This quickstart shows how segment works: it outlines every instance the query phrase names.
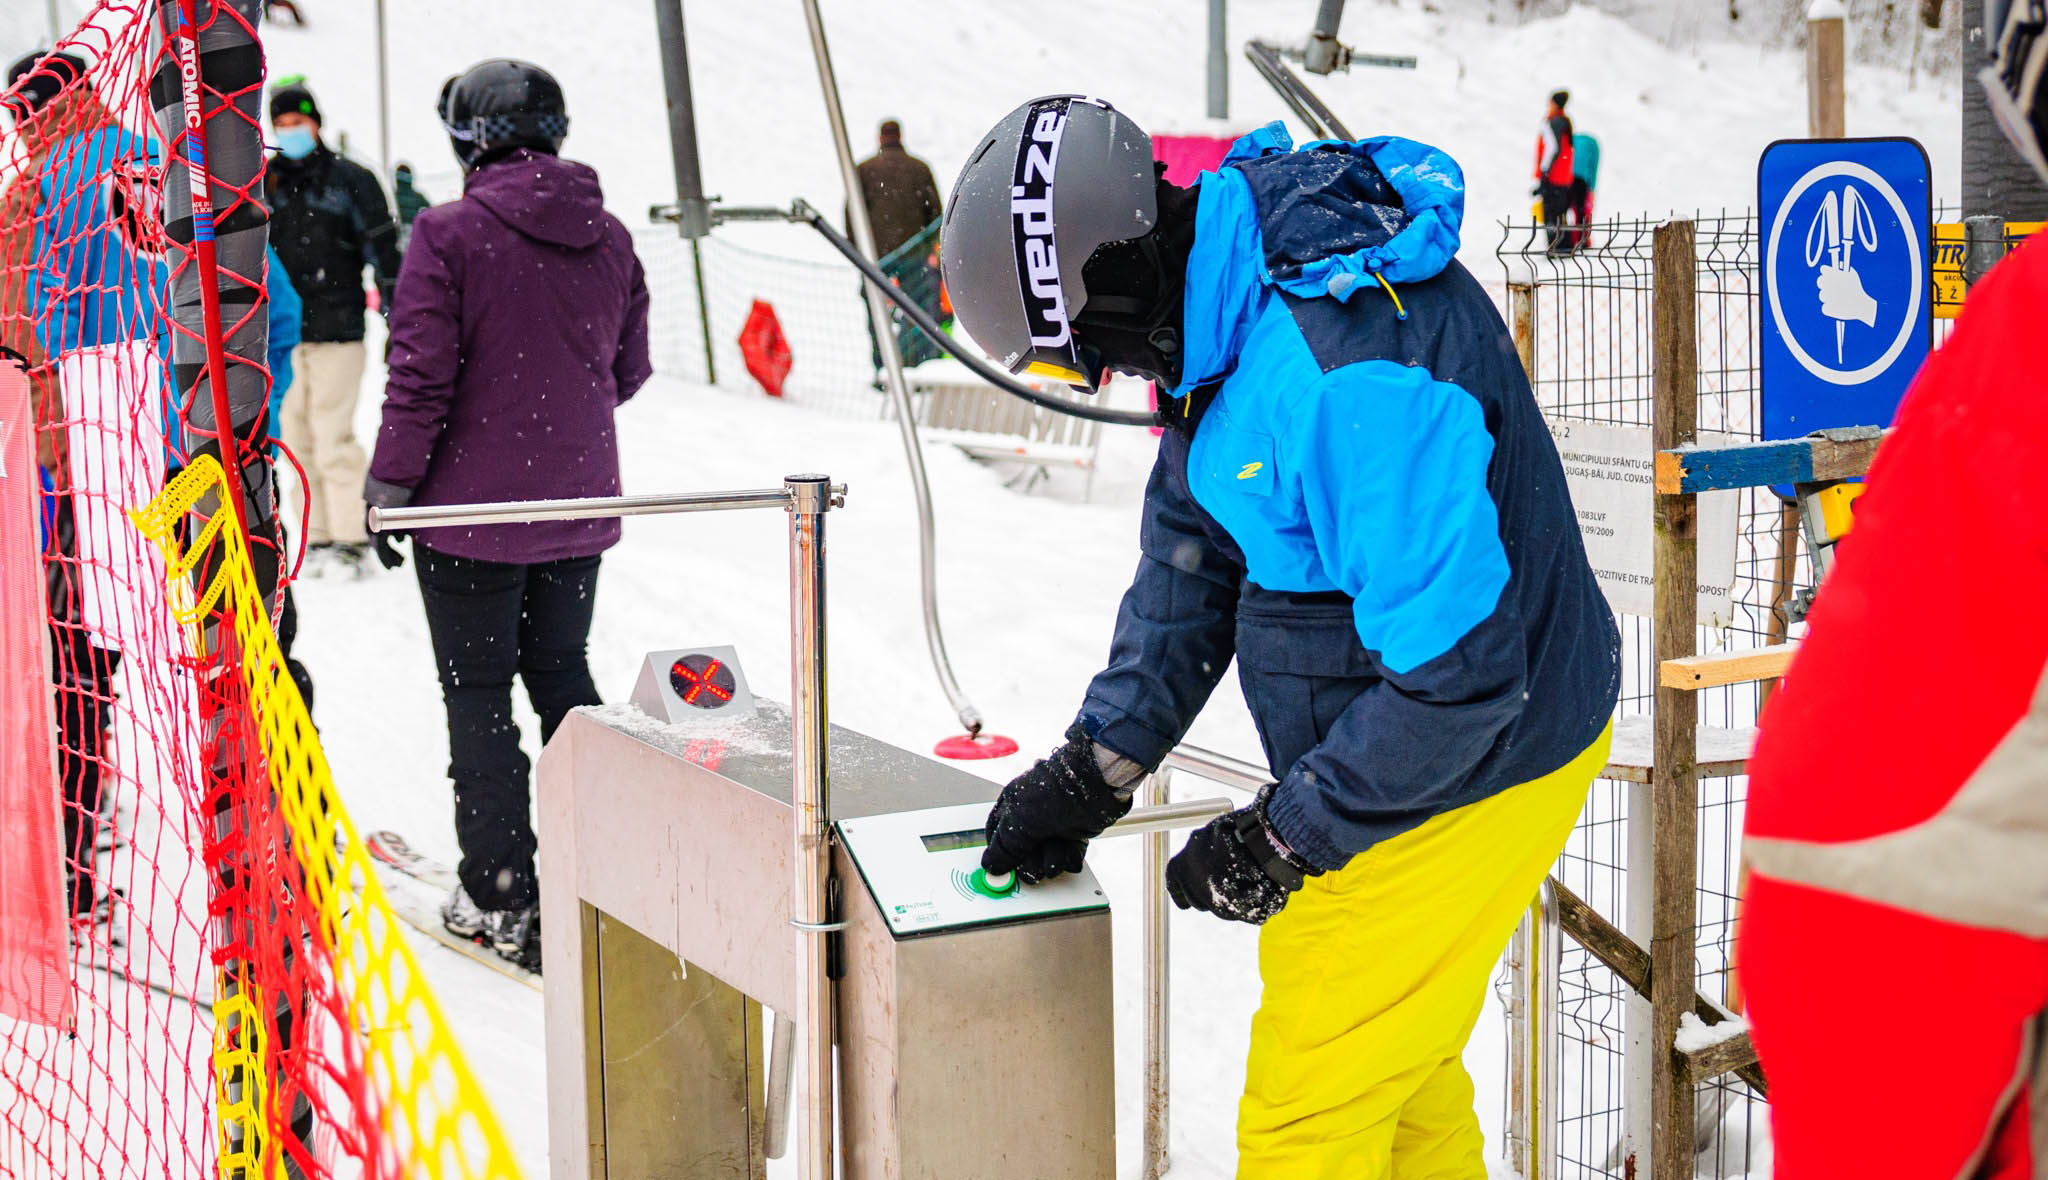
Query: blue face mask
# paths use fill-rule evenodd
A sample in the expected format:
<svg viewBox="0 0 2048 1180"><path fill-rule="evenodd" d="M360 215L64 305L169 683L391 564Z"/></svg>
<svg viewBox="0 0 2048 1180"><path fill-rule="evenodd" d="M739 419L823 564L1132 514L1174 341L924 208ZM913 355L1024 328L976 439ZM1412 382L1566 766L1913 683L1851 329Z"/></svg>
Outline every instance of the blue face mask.
<svg viewBox="0 0 2048 1180"><path fill-rule="evenodd" d="M317 135L310 127L296 126L290 128L280 129L275 132L277 146L281 154L290 160L301 160L310 155L318 145Z"/></svg>

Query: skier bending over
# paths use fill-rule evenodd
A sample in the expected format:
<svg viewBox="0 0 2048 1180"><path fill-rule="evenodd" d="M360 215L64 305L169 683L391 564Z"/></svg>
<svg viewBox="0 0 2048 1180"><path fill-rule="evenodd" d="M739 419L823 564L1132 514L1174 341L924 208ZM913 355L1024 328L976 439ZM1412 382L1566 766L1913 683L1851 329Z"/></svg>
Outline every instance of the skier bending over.
<svg viewBox="0 0 2048 1180"><path fill-rule="evenodd" d="M466 174L463 198L421 211L400 274L391 321L390 378L364 499L381 507L616 495L620 488L614 410L648 379L647 292L628 229L606 210L594 170L557 158L569 121L556 79L530 63L500 59L480 63L444 86L438 111ZM422 530L413 548L448 719L461 883L442 911L447 928L461 937L484 938L503 956L538 970L540 950L534 834L529 820L529 769L511 713L511 681L522 678L546 741L571 708L600 702L585 661L600 555L620 538L618 521L606 519ZM376 547L387 568L403 561L386 533Z"/></svg>
<svg viewBox="0 0 2048 1180"><path fill-rule="evenodd" d="M1560 463L1502 322L1480 285L1454 259L1464 194L1459 166L1437 149L1390 136L1294 152L1277 122L1238 140L1218 171L1183 189L1156 177L1149 136L1103 102L1063 95L1019 106L986 136L954 188L942 238L944 275L961 323L1012 371L1053 376L1090 391L1105 367L1160 383L1167 426L1144 500L1138 570L1120 610L1106 668L1092 682L1063 746L1006 786L988 818L984 868L1034 881L1081 868L1086 842L1130 808L1133 788L1180 740L1234 656L1275 779L1251 804L1194 832L1167 870L1175 903L1263 927L1259 952L1265 993L1255 1017L1238 1129L1239 1175L1292 1177L1483 1176L1482 1139L1461 1057L1502 947L1561 848L1606 757L1618 682L1618 635L1582 550Z"/></svg>

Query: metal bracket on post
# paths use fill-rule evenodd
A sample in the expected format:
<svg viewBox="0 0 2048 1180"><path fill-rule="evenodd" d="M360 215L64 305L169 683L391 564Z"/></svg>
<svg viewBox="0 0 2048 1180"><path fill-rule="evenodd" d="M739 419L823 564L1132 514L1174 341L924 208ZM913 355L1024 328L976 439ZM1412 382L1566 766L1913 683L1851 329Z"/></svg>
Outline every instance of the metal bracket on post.
<svg viewBox="0 0 2048 1180"><path fill-rule="evenodd" d="M1964 218L1965 235L1964 278L1967 285L1974 286L2010 251L2006 240L2007 231L2004 218L1997 215L1978 215Z"/></svg>

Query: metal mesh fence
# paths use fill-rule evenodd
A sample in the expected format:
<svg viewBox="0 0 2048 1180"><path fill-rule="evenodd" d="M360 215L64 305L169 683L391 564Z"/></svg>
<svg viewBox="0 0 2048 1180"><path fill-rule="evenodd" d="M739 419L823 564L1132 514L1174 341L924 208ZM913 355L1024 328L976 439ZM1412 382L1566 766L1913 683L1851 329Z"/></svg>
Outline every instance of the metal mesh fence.
<svg viewBox="0 0 2048 1180"><path fill-rule="evenodd" d="M1652 236L1661 219L1598 222L1578 251L1560 258L1546 254L1541 225L1509 225L1498 252L1511 287L1533 288L1533 384L1544 413L1555 421L1648 427L1652 403ZM1574 944L1565 944L1560 975L1555 1110L1556 1175L1570 1179L1629 1175L1629 1140L1642 1134L1627 1112L1644 1108L1648 1082L1628 1069L1628 1038L1644 1034L1648 1010L1602 963ZM1758 420L1756 226L1752 214L1724 212L1697 217L1699 429L1754 438ZM1775 496L1758 490L1739 494L1735 584L1726 618L1701 628L1698 649L1704 652L1783 640L1781 605L1810 574ZM1740 888L1739 847L1745 780L1738 776L1701 779L1697 975L1702 992L1724 998L1731 984L1732 944ZM1647 939L1630 909L1631 811L1640 787L1625 780L1599 780L1557 868L1558 879L1638 939ZM1745 1174L1763 1112L1744 1084L1732 1082L1708 1087L1700 1097L1699 1174L1721 1176ZM1617 729L1617 761L1648 761L1648 717L1656 686L1649 618L1622 614L1623 682ZM1711 747L1745 747L1762 698L1758 685L1742 685L1700 693L1700 721Z"/></svg>
<svg viewBox="0 0 2048 1180"><path fill-rule="evenodd" d="M1540 405L1553 421L1648 427L1652 403L1652 237L1662 219L1615 219L1595 224L1575 253L1549 255L1541 224L1509 224L1497 252L1510 287L1530 293L1534 389ZM1555 1175L1569 1179L1630 1175L1629 1139L1640 1149L1644 1127L1628 1122L1648 1101L1647 1080L1628 1069L1629 1039L1647 1028L1648 1007L1588 952L1567 941L1560 970ZM1759 230L1753 213L1724 211L1695 217L1699 429L1745 440L1759 435ZM1726 616L1700 628L1696 650L1710 652L1783 642L1801 632L1786 614L1789 602L1811 584L1813 570L1793 513L1769 488L1721 494L1736 497L1735 580ZM1700 778L1696 974L1701 992L1739 1009L1733 954L1742 885L1740 845L1747 780L1737 775ZM1629 912L1630 805L1643 806L1627 781L1600 780L1557 868L1558 879L1642 942L1644 918ZM1763 1100L1731 1074L1701 1087L1697 1174L1741 1176L1769 1159ZM1648 762L1648 719L1656 685L1650 619L1622 614L1623 684L1617 724L1617 751L1633 743ZM1768 686L1742 683L1700 693L1701 763L1738 758L1747 750ZM1936 319L1935 346L1947 340L1955 320ZM1954 221L1955 210L1937 206L1935 222ZM1632 846L1646 856L1647 832L1637 832Z"/></svg>

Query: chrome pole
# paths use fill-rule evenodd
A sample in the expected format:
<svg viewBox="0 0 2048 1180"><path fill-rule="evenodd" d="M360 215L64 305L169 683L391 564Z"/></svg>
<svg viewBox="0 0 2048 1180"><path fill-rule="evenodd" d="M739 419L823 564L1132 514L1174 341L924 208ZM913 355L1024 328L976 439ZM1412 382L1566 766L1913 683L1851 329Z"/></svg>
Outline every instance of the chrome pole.
<svg viewBox="0 0 2048 1180"><path fill-rule="evenodd" d="M1273 780L1273 775L1264 767L1201 748L1183 745L1171 751L1163 762L1163 766L1185 771L1222 786L1254 793Z"/></svg>
<svg viewBox="0 0 2048 1180"><path fill-rule="evenodd" d="M1169 835L1163 829L1145 834L1141 859L1143 947L1144 1031L1144 1092L1141 1176L1146 1180L1159 1180L1167 1170L1170 1121L1169 1016L1170 1005L1168 900L1165 894L1164 872L1169 852ZM1164 767L1147 778L1142 803L1151 808L1163 808L1168 802L1172 771Z"/></svg>
<svg viewBox="0 0 2048 1180"><path fill-rule="evenodd" d="M1212 797L1198 800L1137 807L1113 824L1101 834L1102 838L1155 834L1183 828L1196 827L1236 809L1238 803L1226 797Z"/></svg>
<svg viewBox="0 0 2048 1180"><path fill-rule="evenodd" d="M1557 1085L1556 1015L1559 1002L1559 981L1562 931L1552 880L1546 877L1541 885L1529 925L1530 934L1526 973L1529 986L1523 1001L1527 1006L1524 1017L1529 1036L1527 1048L1527 1170L1522 1174L1529 1180L1549 1180L1556 1175L1556 1126L1553 1114Z"/></svg>
<svg viewBox="0 0 2048 1180"><path fill-rule="evenodd" d="M388 48L385 0L376 0L374 14L377 67L380 184L389 185L393 183L391 156L390 112L388 77Z"/></svg>
<svg viewBox="0 0 2048 1180"><path fill-rule="evenodd" d="M1503 1000L1508 1027L1505 1107L1506 1141L1509 1169L1519 1176L1528 1176L1532 1142L1530 1132L1534 1119L1530 1104L1535 1089L1532 1063L1533 1034L1529 1022L1532 994L1529 976L1534 926L1541 909L1540 897L1524 913L1510 941L1507 956L1508 982Z"/></svg>
<svg viewBox="0 0 2048 1180"><path fill-rule="evenodd" d="M908 389L885 298L871 283L862 283L876 344L884 365L887 388L896 410L901 438L910 472L919 522L923 621L929 649L942 689L964 728L978 734L984 719L964 695L953 672L940 625L937 596L935 522L932 499ZM866 259L878 261L872 229L849 139L818 0L803 0L803 6L846 196L846 207L853 240Z"/></svg>
<svg viewBox="0 0 2048 1180"><path fill-rule="evenodd" d="M828 973L828 942L833 923L828 901L831 860L826 686L825 519L832 497L826 477L804 474L786 478L785 493L790 512L792 733L794 844L793 923L798 929L802 1003L797 1017L804 1030L802 1119L799 1134L798 1173L806 1180L832 1180L834 1173L835 1047L833 985Z"/></svg>
<svg viewBox="0 0 2048 1180"><path fill-rule="evenodd" d="M606 518L705 511L781 508L788 506L790 493L784 488L701 493L679 493L409 507L367 510L370 531L409 531L422 528ZM843 503L846 486L834 484L828 491L835 504Z"/></svg>

